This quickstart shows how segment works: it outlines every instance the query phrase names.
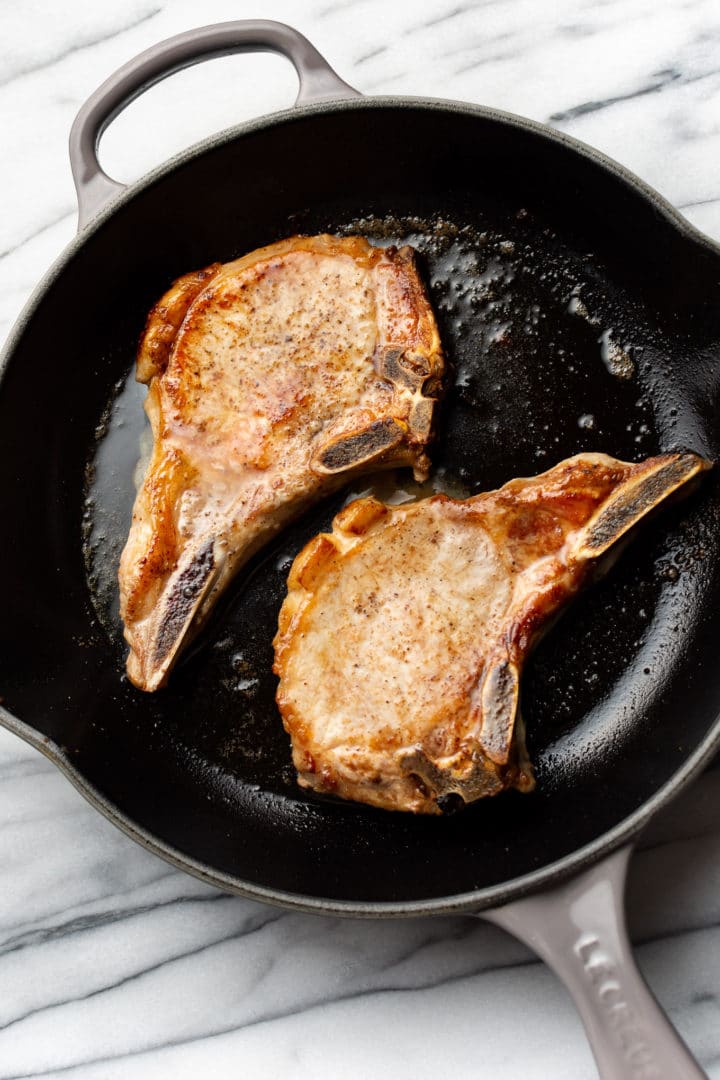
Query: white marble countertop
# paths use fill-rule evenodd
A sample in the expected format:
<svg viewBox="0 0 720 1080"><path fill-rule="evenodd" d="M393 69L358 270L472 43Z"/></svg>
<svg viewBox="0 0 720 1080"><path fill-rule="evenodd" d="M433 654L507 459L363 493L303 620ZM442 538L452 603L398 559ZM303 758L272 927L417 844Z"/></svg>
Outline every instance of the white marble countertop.
<svg viewBox="0 0 720 1080"><path fill-rule="evenodd" d="M550 972L501 931L465 918L370 923L288 914L217 892L147 854L100 817L47 761L10 734L0 729L0 1080L37 1076L94 1080L215 1077L380 1080L385 1077L583 1080L595 1076L592 1058L567 995ZM715 0L402 0L277 0L257 6L245 0L126 0L122 5L43 1L0 6L0 128L3 133L0 239L0 337L4 337L36 282L73 234L76 210L65 145L72 120L83 99L118 65L157 40L200 23L247 17L280 18L304 32L347 80L364 92L440 95L498 106L554 125L606 151L645 178L708 234L720 240L720 7ZM653 824L632 864L628 910L640 963L654 991L711 1077L720 1078L720 771L716 765ZM287 104L294 95L294 72L277 56L226 58L176 76L135 103L112 127L103 142L103 163L119 179L132 179L163 158L216 129Z"/></svg>

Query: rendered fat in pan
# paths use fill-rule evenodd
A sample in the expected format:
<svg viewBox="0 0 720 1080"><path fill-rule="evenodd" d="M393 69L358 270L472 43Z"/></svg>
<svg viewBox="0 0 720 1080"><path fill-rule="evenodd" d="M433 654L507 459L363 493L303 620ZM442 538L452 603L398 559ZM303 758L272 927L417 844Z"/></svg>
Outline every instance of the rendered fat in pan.
<svg viewBox="0 0 720 1080"><path fill-rule="evenodd" d="M7 617L0 624L1 722L52 758L100 812L152 851L224 889L302 910L370 917L480 911L529 941L556 969L577 999L604 1077L701 1075L664 1021L631 961L621 908L627 847L650 817L704 766L720 740L720 681L715 679L720 593L718 478L710 472L695 497L664 515L540 645L525 674L525 711L539 784L532 795L489 800L450 819L411 820L366 808L332 806L297 793L274 701L271 642L290 562L311 535L328 527L346 495L334 495L252 560L207 637L160 695L143 695L123 679L124 652L108 561L116 564L134 493L141 405L131 374L135 347L147 310L171 281L194 267L225 261L294 233L361 234L378 243L410 243L419 253L455 378L445 403L433 475L467 496L537 472L574 453L598 450L630 461L679 450L719 459L717 412L720 381L720 251L641 181L589 147L524 119L471 105L426 99L364 98L340 80L302 36L276 23L233 23L194 31L154 47L112 76L81 110L70 139L82 231L41 283L17 324L0 361L0 480L8 528L0 534L0 570ZM147 85L204 56L265 48L288 54L301 76L299 106L215 136L125 190L102 172L94 149L105 124ZM43 440L26 438L29 402ZM393 146L378 174L377 146ZM138 260L137 236L153 237Z"/></svg>

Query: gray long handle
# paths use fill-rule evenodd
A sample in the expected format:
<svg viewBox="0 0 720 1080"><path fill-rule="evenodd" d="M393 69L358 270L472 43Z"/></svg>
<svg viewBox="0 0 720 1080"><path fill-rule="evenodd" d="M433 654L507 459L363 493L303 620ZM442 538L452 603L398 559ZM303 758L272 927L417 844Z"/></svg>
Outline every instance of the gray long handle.
<svg viewBox="0 0 720 1080"><path fill-rule="evenodd" d="M299 32L282 23L264 20L242 20L200 27L167 39L146 50L117 70L90 96L80 110L71 129L69 147L71 167L77 193L80 228L110 200L124 190L124 186L108 176L99 165L97 147L103 131L122 110L146 89L173 73L208 58L246 51L272 51L281 53L293 63L299 78L299 90L295 104L359 96L359 92L342 80L310 42Z"/></svg>
<svg viewBox="0 0 720 1080"><path fill-rule="evenodd" d="M554 970L567 987L583 1020L602 1080L702 1080L705 1076L655 1000L635 963L625 925L624 888L630 847L616 852L578 876L546 892L521 899L481 915L505 929L531 947Z"/></svg>

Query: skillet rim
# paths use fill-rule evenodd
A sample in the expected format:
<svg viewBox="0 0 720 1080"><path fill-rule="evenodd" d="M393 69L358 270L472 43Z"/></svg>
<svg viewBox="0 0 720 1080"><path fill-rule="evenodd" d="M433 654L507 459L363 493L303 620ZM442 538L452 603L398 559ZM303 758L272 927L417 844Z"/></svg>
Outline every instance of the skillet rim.
<svg viewBox="0 0 720 1080"><path fill-rule="evenodd" d="M708 763L720 745L720 714L703 739L671 777L632 814L588 844L539 869L494 886L434 899L410 901L351 901L313 897L250 883L212 868L160 840L119 810L76 768L58 744L0 705L0 724L49 758L93 807L130 838L175 867L225 891L292 910L350 917L400 917L477 912L556 884L606 856L631 839ZM450 99L409 96L361 97L296 106L227 128L185 149L129 185L93 217L68 244L39 281L14 324L0 353L0 390L13 353L45 295L84 244L112 217L136 196L189 161L234 140L305 117L373 109L404 108L453 113L480 118L525 131L573 151L616 178L655 207L663 220L687 241L720 259L720 244L692 225L664 196L623 165L575 137L510 112Z"/></svg>
<svg viewBox="0 0 720 1080"><path fill-rule="evenodd" d="M713 757L720 744L720 716L696 749L670 779L663 785L632 814L592 842L541 868L499 885L434 899L410 901L348 901L309 896L246 882L217 870L181 852L173 846L159 840L124 814L78 771L58 744L15 717L0 705L0 724L44 754L98 812L135 842L176 868L224 891L248 899L299 912L358 918L396 918L467 913L476 914L559 884L631 842L659 811L681 792Z"/></svg>

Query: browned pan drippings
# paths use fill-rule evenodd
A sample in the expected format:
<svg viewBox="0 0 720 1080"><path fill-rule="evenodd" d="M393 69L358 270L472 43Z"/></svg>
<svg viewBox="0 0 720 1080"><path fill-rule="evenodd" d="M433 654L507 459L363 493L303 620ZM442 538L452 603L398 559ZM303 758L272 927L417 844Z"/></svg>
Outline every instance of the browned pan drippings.
<svg viewBox="0 0 720 1080"><path fill-rule="evenodd" d="M696 771L720 738L720 684L713 678L720 606L720 476L712 471L689 502L668 510L627 552L605 581L582 598L542 642L525 672L522 705L538 781L534 793L485 800L460 815L424 819L314 799L298 790L274 700L271 642L290 564L307 539L328 525L344 500L342 491L291 526L249 563L217 615L161 694L142 694L124 679L125 652L114 608L117 563L128 525L143 416L131 374L138 337L151 304L178 275L294 234L359 233L384 244L410 242L417 250L456 379L443 402L432 482L467 496L537 472L578 452L598 450L631 461L680 449L720 459L717 412L720 395L719 250L692 230L638 180L565 136L474 106L428 100L354 99L287 113L222 134L139 183L78 239L47 277L10 343L0 384L0 482L9 529L0 530L0 577L11 618L0 633L1 721L53 756L91 800L127 831L172 860L226 887L258 898L363 914L475 909L518 895L530 875L538 888L627 838ZM28 405L42 438L28 439ZM377 146L392 146L378 172ZM137 237L153 237L138 257Z"/></svg>
<svg viewBox="0 0 720 1080"><path fill-rule="evenodd" d="M667 345L637 301L617 293L598 259L565 246L557 235L518 206L509 213L497 208L479 223L445 215L427 219L387 215L321 223L341 234L360 232L378 244L411 243L419 253L453 372L441 414L439 442L432 452L434 489L465 495L491 489L518 475L531 475L574 453L594 449L636 461L660 450L659 430L670 433L676 420L657 392L656 356ZM672 520L647 535L595 595L581 600L528 666L524 708L541 784L552 786L587 765L587 754L604 758L620 749L635 702L643 699L658 661L658 640L667 649L678 583L655 572L655 562L672 563L666 537L673 535ZM343 491L290 527L252 562L232 587L228 603L195 649L194 657L176 671L168 691L144 707L165 726L179 752L215 774L224 790L247 782L296 802L307 798L296 787L288 746L275 706L271 642L290 564L305 540L327 526L349 494ZM116 645L119 672L125 655L117 612L116 572L134 495L132 468L145 422L131 371L115 400L89 470L85 556L97 612ZM620 715L607 704L620 681L626 705ZM684 532L693 528L691 510L675 518ZM356 493L377 490L357 480L350 489ZM389 478L379 477L380 496L387 498ZM409 486L410 474L394 481Z"/></svg>

